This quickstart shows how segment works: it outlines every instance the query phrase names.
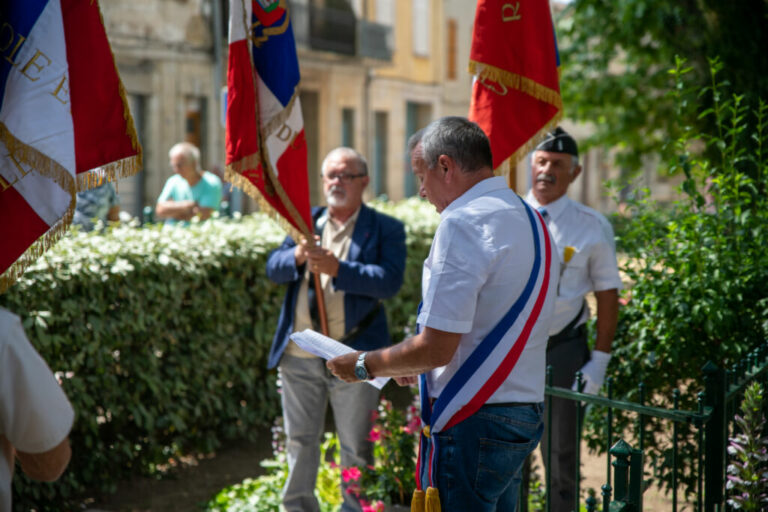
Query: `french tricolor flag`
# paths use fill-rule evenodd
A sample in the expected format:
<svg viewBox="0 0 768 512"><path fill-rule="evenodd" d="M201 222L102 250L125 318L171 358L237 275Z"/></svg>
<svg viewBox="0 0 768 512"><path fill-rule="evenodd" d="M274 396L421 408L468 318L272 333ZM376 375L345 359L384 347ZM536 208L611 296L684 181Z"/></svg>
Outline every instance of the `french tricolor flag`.
<svg viewBox="0 0 768 512"><path fill-rule="evenodd" d="M0 236L0 293L10 286L29 264L60 237L68 227L74 212L76 192L98 184L103 179L113 179L134 174L141 167L141 152L123 88L106 35L97 2L78 0L18 0L4 2L0 15Z"/></svg>
<svg viewBox="0 0 768 512"><path fill-rule="evenodd" d="M298 90L300 74L289 10L285 2L278 0L230 0L229 45L226 138L227 179L257 199L262 209L276 216L294 237L299 235L308 236L312 231L309 200L309 187L307 169L307 148Z"/></svg>

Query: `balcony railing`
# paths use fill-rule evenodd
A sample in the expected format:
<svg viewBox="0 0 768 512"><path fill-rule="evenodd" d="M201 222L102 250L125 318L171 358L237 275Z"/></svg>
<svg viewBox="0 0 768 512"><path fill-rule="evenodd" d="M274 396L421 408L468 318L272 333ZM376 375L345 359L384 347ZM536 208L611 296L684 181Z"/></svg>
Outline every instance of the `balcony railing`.
<svg viewBox="0 0 768 512"><path fill-rule="evenodd" d="M298 46L316 50L325 51L355 57L363 57L387 61L392 59L392 45L391 27L358 19L353 11L320 7L295 2L291 2L290 5L294 35Z"/></svg>

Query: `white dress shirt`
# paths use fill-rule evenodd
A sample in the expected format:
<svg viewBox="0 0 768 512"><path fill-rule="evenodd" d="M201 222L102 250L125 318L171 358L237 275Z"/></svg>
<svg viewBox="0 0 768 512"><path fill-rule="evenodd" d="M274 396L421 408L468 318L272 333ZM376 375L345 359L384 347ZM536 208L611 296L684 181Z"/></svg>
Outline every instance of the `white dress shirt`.
<svg viewBox="0 0 768 512"><path fill-rule="evenodd" d="M544 206L547 213L545 219L555 242L561 265L561 274L554 316L549 334L553 335L558 333L576 317L581 309L585 295L591 291L620 290L622 285L617 265L613 229L603 215L593 209L579 203L564 195L557 200ZM537 209L541 207L530 190L525 200ZM566 263L564 259L565 248L569 246L575 249L570 260ZM577 324L585 323L589 316L589 311L585 307Z"/></svg>
<svg viewBox="0 0 768 512"><path fill-rule="evenodd" d="M56 447L67 437L74 419L73 409L48 366L28 341L18 317L4 309L0 308L0 391L0 432L17 450L28 453L43 453ZM11 482L13 463L8 453L0 453L0 511L11 511Z"/></svg>
<svg viewBox="0 0 768 512"><path fill-rule="evenodd" d="M493 177L481 181L450 204L443 212L428 256L423 267L422 290L423 306L418 318L419 325L462 335L457 350L448 365L432 370L428 375L429 396L438 397L447 383L476 347L507 312L521 293L533 268L534 256L533 235L523 200L508 187L504 177ZM556 292L555 280L552 279L539 318L533 327L526 345L508 378L486 402L539 402L543 400L545 379L545 351ZM551 258L550 275L557 277L559 270L558 258Z"/></svg>

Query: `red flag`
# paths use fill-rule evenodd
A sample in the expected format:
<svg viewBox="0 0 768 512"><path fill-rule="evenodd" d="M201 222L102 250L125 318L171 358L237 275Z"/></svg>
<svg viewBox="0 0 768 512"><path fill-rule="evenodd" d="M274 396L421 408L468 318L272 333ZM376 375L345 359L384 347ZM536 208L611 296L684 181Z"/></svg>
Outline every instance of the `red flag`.
<svg viewBox="0 0 768 512"><path fill-rule="evenodd" d="M493 156L493 164L496 169L509 157L513 166L530 151L544 134L555 126L562 115L562 102L560 94L558 73L559 59L548 0L523 0L516 2L496 0L479 0L475 19L469 69L475 76L469 114L469 119L477 123L489 137Z"/></svg>
<svg viewBox="0 0 768 512"><path fill-rule="evenodd" d="M11 50L0 65L0 226L0 293L10 286L33 261L59 239L69 226L74 213L76 192L99 184L105 178L110 180L135 174L141 168L141 152L122 84L118 75L97 3L77 0L18 0L6 3L2 15Z"/></svg>
<svg viewBox="0 0 768 512"><path fill-rule="evenodd" d="M284 2L275 0L230 0L229 54L227 106L226 149L227 179L257 199L262 209L274 215L296 240L299 234L307 237L312 233L309 199L309 187L307 171L307 148L298 94L299 72L298 62L288 8Z"/></svg>

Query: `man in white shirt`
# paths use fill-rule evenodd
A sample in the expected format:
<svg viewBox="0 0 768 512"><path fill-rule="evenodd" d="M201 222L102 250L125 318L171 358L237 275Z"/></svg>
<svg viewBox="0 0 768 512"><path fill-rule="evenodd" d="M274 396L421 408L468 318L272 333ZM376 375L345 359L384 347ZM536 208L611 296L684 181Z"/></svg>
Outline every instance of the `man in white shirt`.
<svg viewBox="0 0 768 512"><path fill-rule="evenodd" d="M68 464L71 453L67 436L72 426L74 415L72 408L50 369L28 341L18 317L4 309L0 308L0 511L11 511L11 484L15 459L20 461L22 471L30 478L43 481L54 481L60 476Z"/></svg>
<svg viewBox="0 0 768 512"><path fill-rule="evenodd" d="M553 237L561 263L561 272L556 305L547 348L547 364L553 366L553 386L575 388L575 373L580 370L583 376L584 392L595 394L603 384L617 322L618 308L618 291L622 285L617 266L613 231L607 220L598 212L568 198L566 194L568 187L580 175L577 144L566 131L559 127L537 146L532 156L532 188L526 197L527 201L541 212ZM552 465L550 469L551 487L550 494L551 510L557 512L578 509L575 493L576 445L576 402L564 399L552 398ZM586 322L589 316L584 295L593 291L597 302L596 341L591 354L587 345ZM547 435L545 430L542 447L545 452Z"/></svg>
<svg viewBox="0 0 768 512"><path fill-rule="evenodd" d="M422 420L426 423L430 457L422 457L421 474L416 477L420 488L437 487L443 510L515 510L523 460L535 448L543 430L544 366L546 340L554 305L559 266L542 219L507 186L504 178L493 175L490 145L481 128L462 117L439 118L409 141L413 171L420 182L420 195L435 206L441 217L428 258L424 262L422 289L423 302L417 319L421 332L395 346L374 351L354 353L330 360L327 364L333 373L347 382L375 376L393 376L401 384L415 381L414 375L422 375Z"/></svg>

